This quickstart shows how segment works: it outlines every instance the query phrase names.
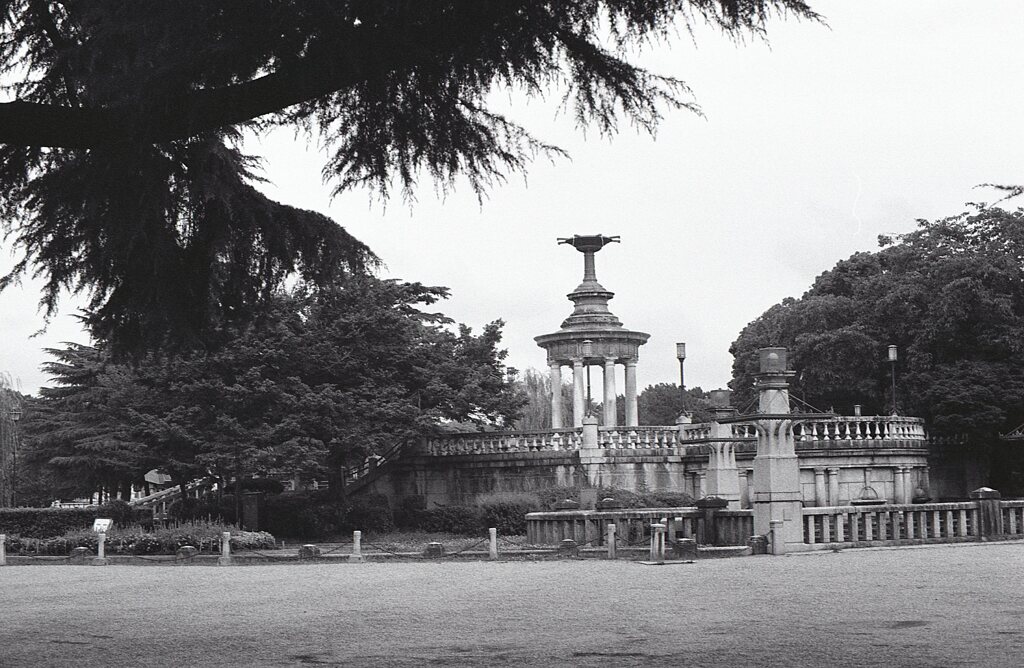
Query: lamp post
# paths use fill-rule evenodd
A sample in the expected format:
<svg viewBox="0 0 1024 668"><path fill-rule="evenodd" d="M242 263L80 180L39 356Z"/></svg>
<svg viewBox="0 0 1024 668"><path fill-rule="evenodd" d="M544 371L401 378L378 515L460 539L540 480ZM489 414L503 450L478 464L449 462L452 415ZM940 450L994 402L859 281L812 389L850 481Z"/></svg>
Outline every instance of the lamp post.
<svg viewBox="0 0 1024 668"><path fill-rule="evenodd" d="M686 357L686 346L685 342L676 342L676 355L679 361L680 379L680 396L681 400L685 400L685 389L684 368L684 364Z"/></svg>
<svg viewBox="0 0 1024 668"><path fill-rule="evenodd" d="M896 385L895 376L895 365L898 358L897 345L888 345L888 361L890 362L891 372L892 398L893 407L892 412L893 417L897 415Z"/></svg>
<svg viewBox="0 0 1024 668"><path fill-rule="evenodd" d="M586 370L587 396L586 395L587 405L585 413L587 417L591 416L592 407L591 390L591 382L589 358L593 356L593 340L587 339L582 342L581 352Z"/></svg>

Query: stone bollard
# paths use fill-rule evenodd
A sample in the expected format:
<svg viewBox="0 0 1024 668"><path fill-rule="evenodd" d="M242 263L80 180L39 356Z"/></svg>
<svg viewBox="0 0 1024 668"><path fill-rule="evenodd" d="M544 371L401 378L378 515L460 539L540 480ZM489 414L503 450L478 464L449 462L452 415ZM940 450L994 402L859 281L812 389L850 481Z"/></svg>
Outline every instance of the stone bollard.
<svg viewBox="0 0 1024 668"><path fill-rule="evenodd" d="M770 546L771 554L776 555L780 555L785 554L784 520L770 520Z"/></svg>
<svg viewBox="0 0 1024 668"><path fill-rule="evenodd" d="M299 548L298 555L299 560L316 558L321 556L321 552L318 546L311 544L304 544Z"/></svg>
<svg viewBox="0 0 1024 668"><path fill-rule="evenodd" d="M579 556L579 550L577 542L569 537L561 541L557 549L559 556L568 557L575 557Z"/></svg>
<svg viewBox="0 0 1024 668"><path fill-rule="evenodd" d="M185 545L178 548L176 552L176 558L179 563L190 563L199 551L196 547L189 545Z"/></svg>
<svg viewBox="0 0 1024 668"><path fill-rule="evenodd" d="M430 558L439 558L445 556L445 547L439 542L431 542L427 544L424 555Z"/></svg>
<svg viewBox="0 0 1024 668"><path fill-rule="evenodd" d="M6 534L0 534L0 566L6 566Z"/></svg>
<svg viewBox="0 0 1024 668"><path fill-rule="evenodd" d="M489 528L489 555L491 560L498 560L497 534L497 528Z"/></svg>
<svg viewBox="0 0 1024 668"><path fill-rule="evenodd" d="M360 563L364 562L364 558L361 552L361 538L362 534L361 531L353 531L353 546L351 555L349 557L349 561L352 562Z"/></svg>
<svg viewBox="0 0 1024 668"><path fill-rule="evenodd" d="M656 523L651 525L650 561L663 564L665 560L665 534L666 524Z"/></svg>
<svg viewBox="0 0 1024 668"><path fill-rule="evenodd" d="M617 528L615 524L611 523L606 526L606 536L607 558L614 559L617 557L616 532Z"/></svg>
<svg viewBox="0 0 1024 668"><path fill-rule="evenodd" d="M766 536L751 536L748 540L748 546L750 547L752 555L763 555L768 553L768 541Z"/></svg>
<svg viewBox="0 0 1024 668"><path fill-rule="evenodd" d="M969 493L969 497L977 502L979 511L978 516L979 521L976 529L978 538L983 541L1003 535L1004 531L1001 504L1001 493L994 489L986 487L982 487Z"/></svg>
<svg viewBox="0 0 1024 668"><path fill-rule="evenodd" d="M69 563L77 565L84 565L86 557L90 555L90 550L85 547L77 547L72 550L68 562Z"/></svg>
<svg viewBox="0 0 1024 668"><path fill-rule="evenodd" d="M109 561L106 557L105 551L106 533L100 531L97 535L97 557L92 560L92 565L101 566L109 565Z"/></svg>
<svg viewBox="0 0 1024 668"><path fill-rule="evenodd" d="M231 536L230 532L222 532L221 539L221 554L218 560L218 565L225 566L231 565L232 561L230 541Z"/></svg>
<svg viewBox="0 0 1024 668"><path fill-rule="evenodd" d="M698 530L699 534L697 538L701 544L712 545L719 545L720 539L718 534L717 519L718 511L728 508L728 500L714 496L707 496L695 502L695 506L699 509L703 511L702 520L699 524Z"/></svg>
<svg viewBox="0 0 1024 668"><path fill-rule="evenodd" d="M678 558L685 561L695 561L697 558L697 544L695 539L689 538L678 538L673 545L674 555Z"/></svg>

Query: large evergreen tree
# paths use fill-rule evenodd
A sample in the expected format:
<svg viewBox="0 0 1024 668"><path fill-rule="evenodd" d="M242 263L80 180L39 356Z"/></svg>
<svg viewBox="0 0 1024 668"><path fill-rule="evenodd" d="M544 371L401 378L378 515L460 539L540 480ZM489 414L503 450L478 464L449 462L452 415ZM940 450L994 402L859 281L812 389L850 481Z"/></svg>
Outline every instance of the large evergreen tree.
<svg viewBox="0 0 1024 668"><path fill-rule="evenodd" d="M478 192L538 154L559 152L490 108L495 89L518 89L532 96L561 95L579 124L612 134L621 119L652 131L665 109L695 108L682 81L654 74L634 64L635 48L706 23L735 39L762 34L771 15L817 18L803 0L559 0L422 0L295 0L156 2L129 0L0 0L0 70L14 99L0 104L0 214L23 252L22 260L0 284L1 289L29 271L47 279L43 304L51 315L63 288L84 292L91 297L89 324L93 333L115 347L139 348L170 342L205 343L211 331L252 318L287 274L297 273L322 286L373 261L369 251L326 218L272 202L252 188L254 162L237 150L241 130L283 126L317 130L331 153L324 172L339 190L364 184L386 195L393 178L408 193L423 173L447 187L461 173Z"/></svg>

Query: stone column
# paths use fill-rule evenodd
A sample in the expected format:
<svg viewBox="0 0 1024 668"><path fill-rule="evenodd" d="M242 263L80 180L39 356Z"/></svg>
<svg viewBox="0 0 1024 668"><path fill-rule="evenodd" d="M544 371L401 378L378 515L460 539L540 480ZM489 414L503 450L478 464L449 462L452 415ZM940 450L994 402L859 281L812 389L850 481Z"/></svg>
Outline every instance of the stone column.
<svg viewBox="0 0 1024 668"><path fill-rule="evenodd" d="M605 358L604 365L604 407L604 426L609 427L615 427L617 422L616 409L617 399L615 385L615 358Z"/></svg>
<svg viewBox="0 0 1024 668"><path fill-rule="evenodd" d="M760 349L760 371L758 375L759 409L761 416L756 423L758 433L757 454L754 460L755 483L754 490L754 535L773 535L777 551L806 549L803 540L802 498L792 419L788 417L790 410L787 379L794 374L786 369L786 348L773 347Z"/></svg>
<svg viewBox="0 0 1024 668"><path fill-rule="evenodd" d="M907 466L902 468L903 474L903 485L904 495L902 503L908 504L912 503L913 494L912 467Z"/></svg>
<svg viewBox="0 0 1024 668"><path fill-rule="evenodd" d="M626 359L625 364L625 426L630 427L638 426L638 414L636 373L637 359Z"/></svg>
<svg viewBox="0 0 1024 668"><path fill-rule="evenodd" d="M740 495L740 508L743 509L750 508L749 482L746 470L741 470L737 472L738 476Z"/></svg>
<svg viewBox="0 0 1024 668"><path fill-rule="evenodd" d="M828 506L826 482L826 471L822 468L815 468L814 471L815 493L815 506L820 507Z"/></svg>
<svg viewBox="0 0 1024 668"><path fill-rule="evenodd" d="M898 467L893 468L894 491L893 494L893 503L898 504L904 503L905 494L904 479L903 472L905 467Z"/></svg>
<svg viewBox="0 0 1024 668"><path fill-rule="evenodd" d="M840 504L839 496L840 492L839 481L839 468L827 468L828 486L829 505L834 506L839 506Z"/></svg>
<svg viewBox="0 0 1024 668"><path fill-rule="evenodd" d="M563 427L562 405L561 398L561 362L554 360L549 361L550 369L550 380L552 392L551 407L551 425L552 429L559 429Z"/></svg>
<svg viewBox="0 0 1024 668"><path fill-rule="evenodd" d="M583 418L585 414L584 404L586 399L585 372L582 359L577 358L572 360L573 368L573 424L575 428L579 428L583 426Z"/></svg>
<svg viewBox="0 0 1024 668"><path fill-rule="evenodd" d="M741 497L739 473L736 465L734 443L728 440L732 436L731 425L711 422L711 439L719 438L723 441L713 441L708 444L710 450L706 478L706 495L720 498L726 500L730 509L739 509Z"/></svg>

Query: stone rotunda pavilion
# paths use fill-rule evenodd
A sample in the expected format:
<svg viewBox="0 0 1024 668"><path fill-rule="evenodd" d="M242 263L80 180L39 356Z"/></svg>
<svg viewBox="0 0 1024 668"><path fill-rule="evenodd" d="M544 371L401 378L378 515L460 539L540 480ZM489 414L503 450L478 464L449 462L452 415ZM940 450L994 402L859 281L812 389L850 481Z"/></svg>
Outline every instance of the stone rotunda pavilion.
<svg viewBox="0 0 1024 668"><path fill-rule="evenodd" d="M648 341L649 334L625 329L619 319L609 311L608 302L614 295L597 282L594 254L609 243L618 242L620 238L600 235L575 235L570 238L558 239L558 243L571 245L584 254L584 280L567 296L575 305L572 313L556 332L535 337L537 344L546 350L551 377L552 392L552 429L560 429L565 425L561 409L561 375L563 366L571 366L573 370L573 427L581 427L585 416L587 395L586 370L594 364L603 368L603 426L616 426L616 409L615 364L622 364L625 368L625 426L638 426L636 369L639 347Z"/></svg>

